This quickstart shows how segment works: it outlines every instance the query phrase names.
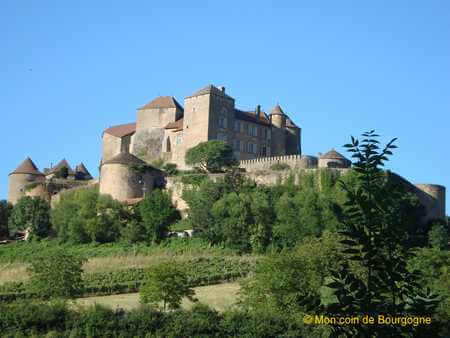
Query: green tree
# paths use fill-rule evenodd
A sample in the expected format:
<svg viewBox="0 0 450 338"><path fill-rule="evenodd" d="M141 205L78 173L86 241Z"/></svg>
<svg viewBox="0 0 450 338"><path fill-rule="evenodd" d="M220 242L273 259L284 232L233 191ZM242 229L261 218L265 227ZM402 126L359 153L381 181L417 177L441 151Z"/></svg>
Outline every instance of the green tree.
<svg viewBox="0 0 450 338"><path fill-rule="evenodd" d="M14 206L8 219L8 227L12 232L23 231L30 227L32 236L43 237L48 236L51 228L50 219L50 206L48 202L38 197L34 197L24 196Z"/></svg>
<svg viewBox="0 0 450 338"><path fill-rule="evenodd" d="M28 270L30 274L30 283L32 290L44 298L73 298L79 295L83 292L82 266L85 261L84 259L68 253L62 249L56 249L37 256L32 260Z"/></svg>
<svg viewBox="0 0 450 338"><path fill-rule="evenodd" d="M0 203L0 238L2 237L6 237L9 235L8 226L8 218L11 213L13 207L11 203L10 203L5 200L1 200Z"/></svg>
<svg viewBox="0 0 450 338"><path fill-rule="evenodd" d="M172 204L171 199L168 193L159 189L155 189L142 201L137 206L139 215L142 221L142 224L145 229L146 237L148 241L160 242L165 237L170 225L180 219L180 215L177 209Z"/></svg>
<svg viewBox="0 0 450 338"><path fill-rule="evenodd" d="M429 240L429 244L433 247L441 249L446 249L448 246L449 239L448 228L447 224L443 222L440 222L433 225L432 225L431 229L428 234Z"/></svg>
<svg viewBox="0 0 450 338"><path fill-rule="evenodd" d="M186 164L194 167L203 172L215 173L222 172L225 168L237 165L238 163L234 156L232 147L223 141L215 140L202 142L187 151L185 157Z"/></svg>
<svg viewBox="0 0 450 338"><path fill-rule="evenodd" d="M194 296L195 292L192 288L188 286L188 281L187 276L183 268L179 264L172 262L165 263L162 263L154 267L149 271L145 283L140 290L140 297L141 303L150 304L159 308L162 301L162 308L165 312L166 309L178 309L184 296L195 302Z"/></svg>
<svg viewBox="0 0 450 338"><path fill-rule="evenodd" d="M122 204L107 195L100 195L97 189L82 189L73 192L69 192L62 195L60 200L51 211L51 220L54 227L60 240L76 243L85 243L93 241L101 243L116 241L120 237L121 228L128 222L130 215Z"/></svg>
<svg viewBox="0 0 450 338"><path fill-rule="evenodd" d="M373 130L363 134L364 139L360 142L352 136L352 143L345 145L357 160L352 167L357 174L358 184L350 186L344 183L342 185L347 194L347 201L344 206L341 218L343 229L340 233L345 238L341 242L345 248L342 252L348 255L348 259L341 261L337 269L332 272L332 281L328 286L333 289L336 300L322 309L319 305L320 301L317 297L304 297L302 304L309 304L316 312L323 311L332 316L337 315L359 316L370 315L375 317L379 314L389 314L393 316L401 314L430 315L435 312L439 302L429 291L423 292L418 283L419 275L418 271L409 272L406 265L407 259L411 254L408 243L408 236L399 206L399 201L404 192L389 180L389 176L381 169L395 147L393 138L381 151L378 145L377 135ZM374 337L415 335L422 336L435 336L432 326L361 325L343 326L336 325L331 327L334 336L349 336ZM365 273L359 277L349 269L349 261L360 262L365 268Z"/></svg>

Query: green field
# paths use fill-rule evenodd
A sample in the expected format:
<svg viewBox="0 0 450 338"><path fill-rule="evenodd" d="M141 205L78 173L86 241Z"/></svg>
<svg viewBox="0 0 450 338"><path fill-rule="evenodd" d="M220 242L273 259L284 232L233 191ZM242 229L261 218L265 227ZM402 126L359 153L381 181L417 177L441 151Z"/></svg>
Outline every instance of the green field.
<svg viewBox="0 0 450 338"><path fill-rule="evenodd" d="M235 303L239 289L240 288L238 283L225 283L215 285L199 287L194 288L195 292L195 296L199 302L206 304L218 311L224 311ZM82 306L88 306L96 304L107 306L113 309L120 308L127 310L139 307L139 293L133 293L129 294L122 294L106 296L94 297L80 298L75 301L75 304ZM182 306L184 309L188 309L194 304L187 299L183 299Z"/></svg>

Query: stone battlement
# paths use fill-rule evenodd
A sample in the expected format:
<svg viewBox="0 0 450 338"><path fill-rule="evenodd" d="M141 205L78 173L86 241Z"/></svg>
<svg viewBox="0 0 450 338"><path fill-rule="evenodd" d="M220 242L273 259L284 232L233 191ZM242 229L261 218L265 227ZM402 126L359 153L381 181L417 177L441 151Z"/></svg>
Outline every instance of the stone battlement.
<svg viewBox="0 0 450 338"><path fill-rule="evenodd" d="M318 158L314 156L306 155L284 155L286 156L281 156L265 157L247 160L240 161L240 167L246 169L246 171L269 170L273 165L278 164L287 164L292 169L312 169L318 167Z"/></svg>

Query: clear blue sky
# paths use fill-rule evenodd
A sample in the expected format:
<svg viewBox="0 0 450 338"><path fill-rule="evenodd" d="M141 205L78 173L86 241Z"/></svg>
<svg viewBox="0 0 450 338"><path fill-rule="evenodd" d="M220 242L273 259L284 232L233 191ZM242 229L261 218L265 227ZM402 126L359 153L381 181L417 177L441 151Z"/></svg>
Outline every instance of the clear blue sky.
<svg viewBox="0 0 450 338"><path fill-rule="evenodd" d="M267 112L278 102L302 129L304 154L316 155L333 147L343 152L342 146L353 135L372 129L378 130L384 141L397 136L399 148L387 166L413 182L442 184L450 189L448 142L450 119L450 1L444 1L208 1L49 1L1 0L0 5L0 104L2 141L6 141L0 163L0 198L7 198L7 176L26 156L30 156L40 169L65 158L73 165L83 161L94 176L98 176L102 130L112 125L135 121L135 109L159 95L173 95L183 104L183 98L207 84L224 85L240 109L253 109L259 103ZM447 214L450 208L447 197Z"/></svg>

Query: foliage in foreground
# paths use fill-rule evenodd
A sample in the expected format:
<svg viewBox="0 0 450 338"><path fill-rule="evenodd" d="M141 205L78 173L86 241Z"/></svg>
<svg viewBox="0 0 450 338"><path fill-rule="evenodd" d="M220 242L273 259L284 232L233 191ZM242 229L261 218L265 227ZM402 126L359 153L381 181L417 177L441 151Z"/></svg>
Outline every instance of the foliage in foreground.
<svg viewBox="0 0 450 338"><path fill-rule="evenodd" d="M1 200L0 203L0 238L9 236L8 223L8 218L11 213L12 209L12 204L8 202L5 200Z"/></svg>
<svg viewBox="0 0 450 338"><path fill-rule="evenodd" d="M84 288L82 276L83 271L82 267L84 260L80 258L67 253L63 250L59 249L49 253L39 255L33 259L28 269L31 276L30 281L31 290L42 298L74 298L82 293Z"/></svg>
<svg viewBox="0 0 450 338"><path fill-rule="evenodd" d="M342 184L348 196L341 217L344 226L340 234L345 238L340 241L344 248L342 252L349 255L348 259L342 260L332 272L332 281L327 286L334 290L335 302L323 306L319 297L312 294L303 298L301 302L315 312L325 313L331 316L359 316L370 315L375 317L381 314L395 316L406 314L428 316L435 315L440 300L426 290L422 290L418 282L421 274L417 271L408 271L407 266L407 258L411 255L407 228L408 224L403 221L409 216L403 214L399 204L400 198L404 193L400 188L387 179L381 168L395 147L395 138L380 151L374 130L363 134L364 139L360 142L352 137L352 143L345 145L357 160L354 164L359 184L352 185ZM413 326L389 325L337 325L332 327L333 335L372 337L424 335L432 336L436 334L436 326L431 325ZM360 262L367 272L360 276L351 271L348 261Z"/></svg>
<svg viewBox="0 0 450 338"><path fill-rule="evenodd" d="M33 197L25 196L18 201L10 213L8 219L8 225L10 232L25 231L27 228L31 229L31 235L40 238L48 236L51 227L50 220L50 206L48 202L38 197Z"/></svg>
<svg viewBox="0 0 450 338"><path fill-rule="evenodd" d="M162 301L163 304L162 308L165 312L166 309L176 309L180 308L181 302L184 297L186 297L192 301L197 301L193 298L195 291L188 285L188 277L184 269L176 263L170 262L157 265L148 272L144 285L140 289L140 301L144 304L151 304L157 308Z"/></svg>

